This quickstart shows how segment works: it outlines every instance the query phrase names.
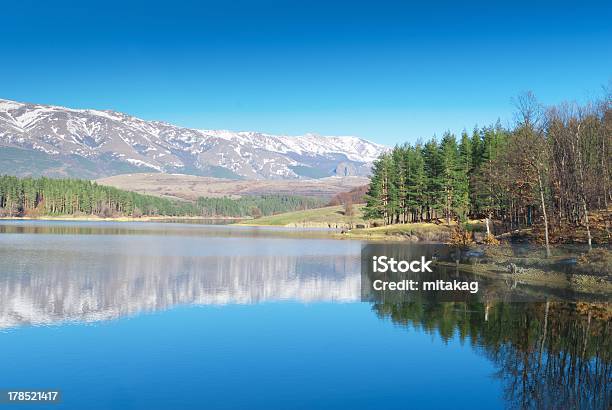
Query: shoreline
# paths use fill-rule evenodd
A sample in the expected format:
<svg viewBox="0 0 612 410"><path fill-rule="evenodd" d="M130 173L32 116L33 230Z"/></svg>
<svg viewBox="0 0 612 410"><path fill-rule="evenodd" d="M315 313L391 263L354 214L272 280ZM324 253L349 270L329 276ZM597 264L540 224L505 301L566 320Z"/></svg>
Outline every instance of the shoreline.
<svg viewBox="0 0 612 410"><path fill-rule="evenodd" d="M87 221L110 222L144 222L167 221L178 220L191 221L200 221L204 220L217 221L240 221L246 218L227 217L179 216L157 216L129 217L125 216L119 217L112 217L106 218L95 216L67 216L51 216L29 217L0 217L0 221L4 220L13 221L34 221L38 220L45 221Z"/></svg>
<svg viewBox="0 0 612 410"><path fill-rule="evenodd" d="M567 291L580 293L595 296L609 296L612 292L612 284L605 277L583 273L575 273L570 275L560 272L547 271L543 269L533 268L527 268L523 273L510 273L502 267L495 263L479 264L462 264L458 265L448 262L437 262L436 265L448 268L457 268L461 271L473 274L478 277L499 281L515 282L521 284L544 287L561 291Z"/></svg>

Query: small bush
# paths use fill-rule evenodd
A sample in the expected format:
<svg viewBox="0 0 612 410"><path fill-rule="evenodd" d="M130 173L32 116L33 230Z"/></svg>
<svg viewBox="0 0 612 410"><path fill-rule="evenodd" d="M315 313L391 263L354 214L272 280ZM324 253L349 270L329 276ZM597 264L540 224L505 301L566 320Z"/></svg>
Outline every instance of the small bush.
<svg viewBox="0 0 612 410"><path fill-rule="evenodd" d="M610 250L603 248L595 249L583 254L577 259L579 269L584 273L598 275L612 275L612 253Z"/></svg>
<svg viewBox="0 0 612 410"><path fill-rule="evenodd" d="M457 246L467 246L475 242L473 240L473 235L463 224L458 224L452 231L450 237L450 244Z"/></svg>
<svg viewBox="0 0 612 410"><path fill-rule="evenodd" d="M485 235L484 239L484 243L488 245L499 245L500 243L500 241L493 235L489 233L490 234Z"/></svg>

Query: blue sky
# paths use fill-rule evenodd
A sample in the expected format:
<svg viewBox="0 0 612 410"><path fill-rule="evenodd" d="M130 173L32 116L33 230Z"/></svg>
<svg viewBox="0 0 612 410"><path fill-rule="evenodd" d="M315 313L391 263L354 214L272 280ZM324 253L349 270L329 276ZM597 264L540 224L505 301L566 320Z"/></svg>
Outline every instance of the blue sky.
<svg viewBox="0 0 612 410"><path fill-rule="evenodd" d="M174 1L163 4L150 1L121 2L109 1L50 2L27 1L4 2L0 16L0 98L84 108L115 109L148 119L156 119L196 128L251 130L285 134L318 133L328 135L358 135L387 145L439 135L448 129L454 132L493 122L499 117L504 124L512 119L512 96L530 89L547 105L569 99L580 101L602 95L602 86L609 86L612 76L612 2L469 2L313 1Z"/></svg>

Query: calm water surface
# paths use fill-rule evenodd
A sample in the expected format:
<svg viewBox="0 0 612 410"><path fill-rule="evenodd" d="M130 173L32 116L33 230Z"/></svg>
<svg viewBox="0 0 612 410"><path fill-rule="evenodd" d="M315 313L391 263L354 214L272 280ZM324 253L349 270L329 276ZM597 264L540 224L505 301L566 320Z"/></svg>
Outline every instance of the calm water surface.
<svg viewBox="0 0 612 410"><path fill-rule="evenodd" d="M270 409L351 408L355 409L561 407L606 408L610 403L610 349L609 322L606 316L582 315L575 304L503 304L361 301L360 253L362 242L327 239L325 230L291 231L282 229L143 223L53 222L4 222L0 223L0 389L62 389L63 403L41 407L80 409L142 408L147 409Z"/></svg>

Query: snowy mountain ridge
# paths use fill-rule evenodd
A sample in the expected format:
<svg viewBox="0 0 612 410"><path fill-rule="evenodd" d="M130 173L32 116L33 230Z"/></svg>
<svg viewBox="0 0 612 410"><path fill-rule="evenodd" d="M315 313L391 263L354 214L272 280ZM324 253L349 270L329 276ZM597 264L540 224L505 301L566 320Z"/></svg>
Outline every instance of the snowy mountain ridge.
<svg viewBox="0 0 612 410"><path fill-rule="evenodd" d="M116 111L88 109L76 109L47 105L23 103L0 99L0 147L11 148L9 158L27 156L42 158L52 166L39 170L41 174L68 173L82 168L81 172L98 177L125 172L152 171L250 179L276 179L317 178L331 176L367 175L374 161L387 147L353 136L324 137L312 134L301 136L280 136L256 132L236 132L224 130L205 130L185 128L159 121L148 121Z"/></svg>

